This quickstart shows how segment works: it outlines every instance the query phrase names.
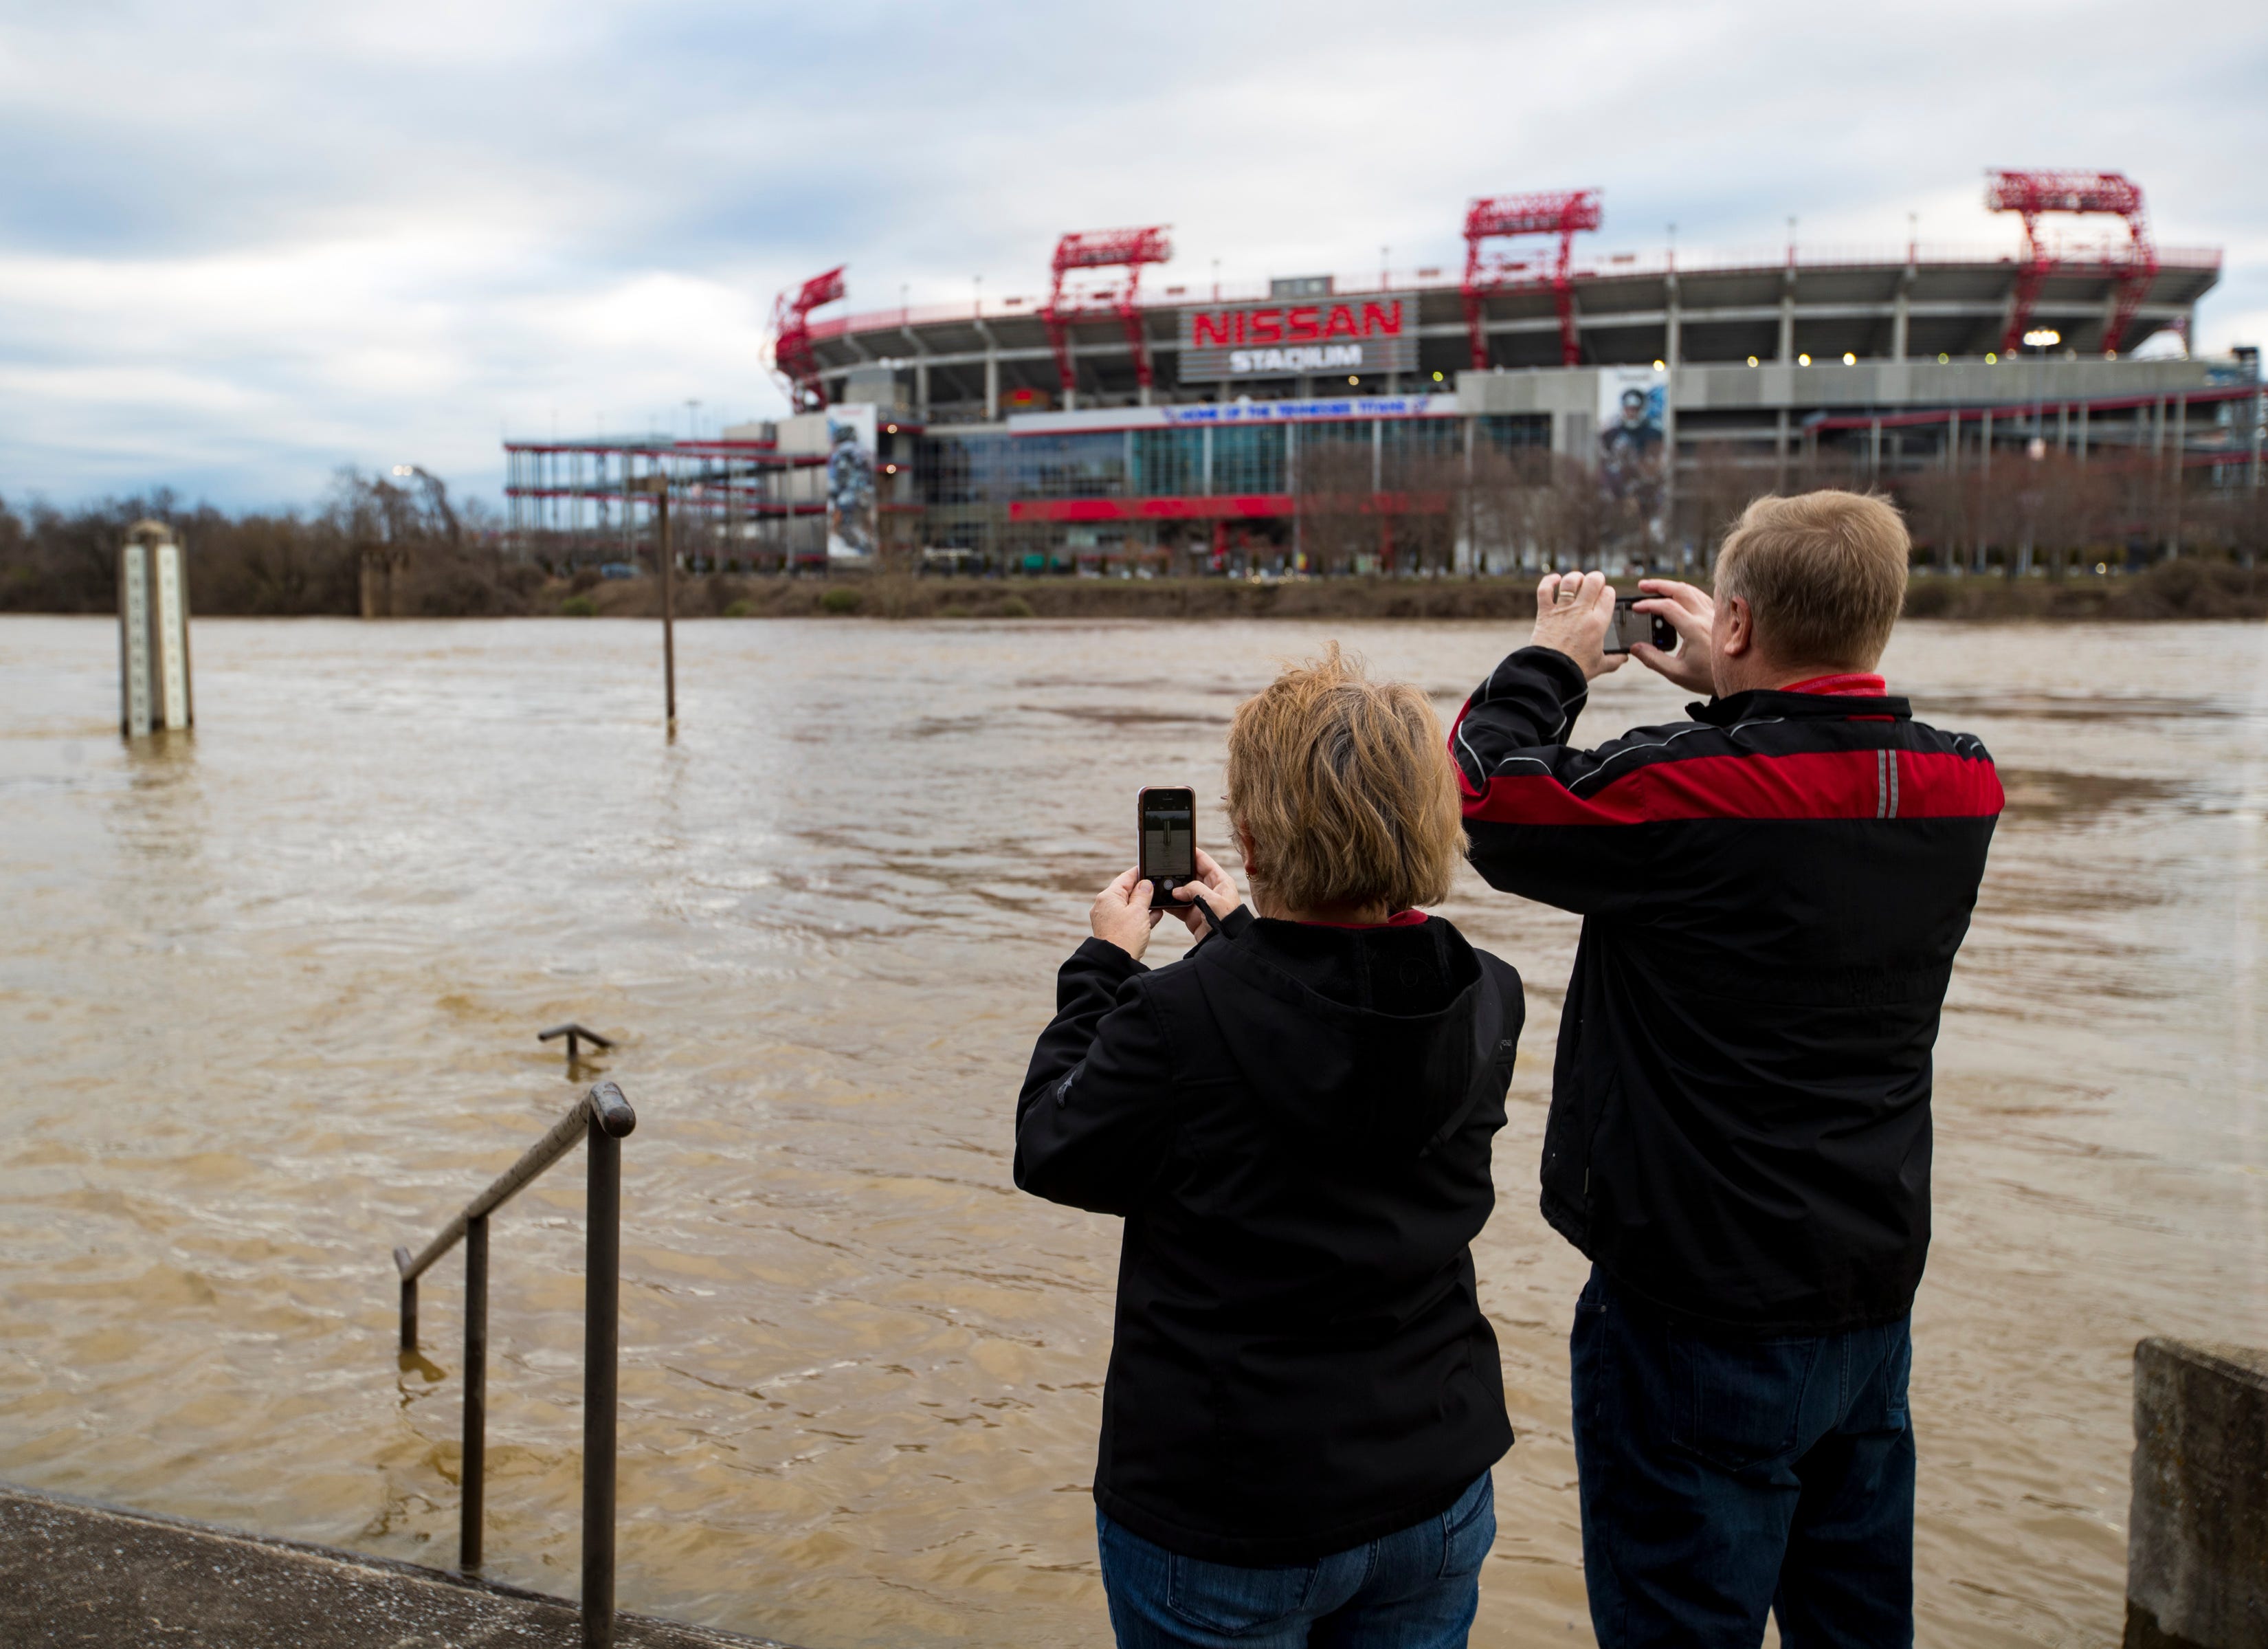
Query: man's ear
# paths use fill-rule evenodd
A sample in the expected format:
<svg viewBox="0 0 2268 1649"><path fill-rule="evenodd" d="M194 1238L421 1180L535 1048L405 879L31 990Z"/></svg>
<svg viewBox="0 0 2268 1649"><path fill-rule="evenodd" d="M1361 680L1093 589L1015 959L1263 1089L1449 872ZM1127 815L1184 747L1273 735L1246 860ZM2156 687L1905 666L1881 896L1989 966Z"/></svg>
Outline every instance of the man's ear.
<svg viewBox="0 0 2268 1649"><path fill-rule="evenodd" d="M1722 652L1728 657L1742 657L1754 651L1756 641L1752 613L1744 599L1735 595L1725 598L1726 629Z"/></svg>
<svg viewBox="0 0 2268 1649"><path fill-rule="evenodd" d="M1248 880L1262 874L1256 864L1253 839L1248 830L1240 824L1234 827L1234 833L1237 838L1243 863L1242 867Z"/></svg>

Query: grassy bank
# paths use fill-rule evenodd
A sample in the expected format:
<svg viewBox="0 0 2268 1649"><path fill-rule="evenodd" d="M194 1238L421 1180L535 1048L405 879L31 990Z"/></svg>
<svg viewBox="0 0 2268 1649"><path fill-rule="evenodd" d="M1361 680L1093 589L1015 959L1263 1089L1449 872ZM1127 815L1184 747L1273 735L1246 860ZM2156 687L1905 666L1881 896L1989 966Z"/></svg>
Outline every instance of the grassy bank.
<svg viewBox="0 0 2268 1649"><path fill-rule="evenodd" d="M1919 573L1910 581L1904 610L1909 616L1983 621L2020 619L2103 621L2257 620L2268 616L2268 568L2245 568L2226 562L2187 558L2159 563L2139 573L2105 577L2086 574L2054 580L2040 578L2014 580L1996 576L1956 578Z"/></svg>
<svg viewBox="0 0 2268 1649"><path fill-rule="evenodd" d="M1513 620L1533 612L1533 580L1518 578L1333 578L1260 584L1215 578L1158 580L747 578L722 576L686 579L677 593L681 616L856 618L1219 618ZM2146 621L2268 618L2268 569L2245 569L2224 563L2185 559L2123 576L2081 575L2061 580L1915 575L1905 604L1909 616L1977 621ZM526 610L605 616L659 617L659 581L643 578L593 584L579 591L558 582L533 593Z"/></svg>

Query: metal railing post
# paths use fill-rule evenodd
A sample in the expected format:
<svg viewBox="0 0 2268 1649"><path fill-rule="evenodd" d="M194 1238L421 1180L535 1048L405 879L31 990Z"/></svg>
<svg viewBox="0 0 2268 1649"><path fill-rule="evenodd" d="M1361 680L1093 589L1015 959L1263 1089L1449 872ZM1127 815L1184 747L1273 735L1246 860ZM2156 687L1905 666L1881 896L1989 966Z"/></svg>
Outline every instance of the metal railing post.
<svg viewBox="0 0 2268 1649"><path fill-rule="evenodd" d="M466 1236L467 1283L463 1408L460 1567L467 1572L481 1568L484 1504L484 1441L487 1354L489 1218L485 1214L468 1220Z"/></svg>
<svg viewBox="0 0 2268 1649"><path fill-rule="evenodd" d="M468 1572L481 1566L484 1508L489 1216L583 1140L588 1151L582 1576L583 1642L591 1649L610 1649L614 1642L620 1243L620 1140L636 1129L636 1115L614 1082L595 1086L416 1255L399 1247L394 1255L401 1278L401 1342L404 1353L416 1349L416 1279L460 1240L466 1244L467 1308L463 1416L460 1563ZM607 1040L577 1026L578 1035L606 1047Z"/></svg>
<svg viewBox="0 0 2268 1649"><path fill-rule="evenodd" d="M610 1649L614 1637L619 1279L620 1144L593 1115L587 1127L588 1187L586 1214L586 1270L582 1609L584 1642L587 1649Z"/></svg>

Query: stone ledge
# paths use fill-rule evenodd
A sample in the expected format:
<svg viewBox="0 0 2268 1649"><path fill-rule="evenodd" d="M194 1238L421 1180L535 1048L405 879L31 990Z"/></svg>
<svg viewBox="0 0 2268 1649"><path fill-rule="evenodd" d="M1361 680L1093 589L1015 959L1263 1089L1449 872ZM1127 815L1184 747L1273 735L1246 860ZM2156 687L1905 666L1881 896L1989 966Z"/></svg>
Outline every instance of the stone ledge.
<svg viewBox="0 0 2268 1649"><path fill-rule="evenodd" d="M0 1484L0 1642L11 1646L167 1645L202 1649L580 1649L580 1619L571 1601L404 1562L266 1537ZM773 1641L620 1613L615 1639L624 1649L787 1649Z"/></svg>
<svg viewBox="0 0 2268 1649"><path fill-rule="evenodd" d="M2125 1649L2257 1649L2268 1643L2268 1351L2235 1345L2191 1343L2155 1337L2140 1341L2134 1354L2134 1451L2129 1537Z"/></svg>

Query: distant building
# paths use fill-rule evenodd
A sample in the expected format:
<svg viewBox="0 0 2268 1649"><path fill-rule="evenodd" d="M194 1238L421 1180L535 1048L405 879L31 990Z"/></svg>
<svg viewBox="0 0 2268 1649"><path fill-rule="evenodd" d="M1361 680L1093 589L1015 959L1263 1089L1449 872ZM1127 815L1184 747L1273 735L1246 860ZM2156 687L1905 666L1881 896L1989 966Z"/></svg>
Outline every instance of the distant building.
<svg viewBox="0 0 2268 1649"><path fill-rule="evenodd" d="M1688 499L1704 475L1736 473L1761 491L1827 455L1883 478L2004 448L2181 449L2257 473L2257 359L2188 359L2196 306L2219 278L2218 251L2146 247L2148 264L2113 252L2059 262L2006 251L1789 249L1773 255L1617 254L1567 263L1485 261L1471 220L1467 270L1280 278L1247 288L1142 274L1167 254L1162 230L1064 237L1050 294L813 318L783 300L778 362L803 403L872 416L880 541L943 561L1005 569L1134 563L1178 570L1392 565L1431 513L1444 565L1485 557L1456 484L1478 474L1580 465L1604 473L1609 495L1648 517L1653 555L1671 556L1695 532ZM774 459L733 541L805 562L826 553L821 479ZM731 432L774 453L828 452L824 410ZM527 466L515 468L515 522L531 521L541 490ZM2146 349L2104 356L2110 328ZM2019 321L2032 342L2002 349Z"/></svg>

